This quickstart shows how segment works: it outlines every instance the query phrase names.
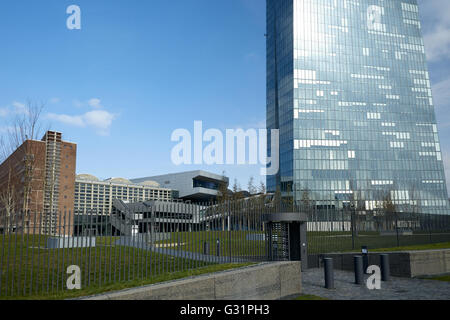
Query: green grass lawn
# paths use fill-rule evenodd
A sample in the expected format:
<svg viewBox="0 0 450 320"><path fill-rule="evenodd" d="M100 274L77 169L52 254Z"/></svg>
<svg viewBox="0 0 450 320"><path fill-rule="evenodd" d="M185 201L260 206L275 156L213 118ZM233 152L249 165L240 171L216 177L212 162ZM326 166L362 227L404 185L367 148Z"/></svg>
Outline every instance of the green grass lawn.
<svg viewBox="0 0 450 320"><path fill-rule="evenodd" d="M171 239L157 242L162 245L167 244L180 244L179 248L181 250L200 253L204 253L204 243L209 243L209 255L217 255L217 240L219 241L220 245L219 255L225 257L231 256L235 257L258 256L266 256L266 241L257 241L247 240L247 235L258 234L263 234L262 232L244 231L200 231L198 232L181 232L171 233Z"/></svg>
<svg viewBox="0 0 450 320"><path fill-rule="evenodd" d="M132 286L143 281L155 281L158 277L181 272L182 275L189 270L207 267L217 267L213 263L196 261L164 254L164 249L196 252L203 253L203 246L205 242L209 244L211 255L216 255L216 242L219 238L221 256L246 257L266 257L266 241L247 241L247 235L262 234L262 232L244 231L196 231L171 233L171 238L157 243L163 252L158 253L131 247L116 245L117 237L97 237L95 248L60 249L45 249L47 236L10 236L0 235L0 298L8 296L21 297L32 296L51 297L65 291L65 282L67 278L65 271L69 265L79 265L82 275L82 287L86 290L101 290L112 287L116 289L123 284L133 282ZM382 236L369 232L365 233L361 232L355 238L355 249L352 249L352 240L350 232L308 232L308 250L310 254L319 253L358 251L366 244L371 252L411 250L424 250L450 248L450 235L438 233L432 234L418 234L400 237L400 247L396 247L397 241L396 236ZM423 243L435 242L433 245Z"/></svg>
<svg viewBox="0 0 450 320"><path fill-rule="evenodd" d="M384 248L376 249L372 251L376 252L380 252L397 251L404 251L423 250L427 250L446 249L450 249L450 242L445 242L443 243L438 243L421 245L405 246L400 247Z"/></svg>
<svg viewBox="0 0 450 320"><path fill-rule="evenodd" d="M380 249L386 251L393 250L390 248L399 248L398 250L405 250L401 248L412 247L423 247L423 250L432 249L434 248L439 249L441 245L434 246L435 243L448 243L450 240L450 232L447 234L436 233L434 234L415 234L411 236L399 236L400 247L397 247L397 237L395 236L366 235L361 233L354 239L354 247L353 249L351 233L349 236L342 235L334 236L317 236L308 234L308 250L310 254L320 253L341 252L360 251L362 246L367 246L371 252Z"/></svg>
<svg viewBox="0 0 450 320"><path fill-rule="evenodd" d="M266 256L266 241L253 241L247 240L247 235L258 234L263 234L263 232L243 231L200 231L198 232L180 232L171 234L171 239L159 242L162 244L180 243L180 249L182 250L203 253L203 246L206 241L209 245L211 255L216 255L216 242L219 238L220 246L220 256L227 256L231 255L235 257L256 256ZM356 250L360 250L362 246L368 246L369 250L381 248L389 248L396 247L397 243L397 239L396 235L381 236L378 232L358 232L354 239L354 247L352 241L351 232L335 231L337 232L308 232L307 236L308 240L308 252L311 254L337 252L346 252ZM431 234L416 234L409 236L399 236L399 242L402 247L427 243L440 243L450 241L450 231L446 234L437 232Z"/></svg>
<svg viewBox="0 0 450 320"><path fill-rule="evenodd" d="M442 276L430 278L428 279L432 280L436 280L441 281L450 282L450 275L445 275L447 276Z"/></svg>
<svg viewBox="0 0 450 320"><path fill-rule="evenodd" d="M230 264L212 265L190 270L174 272L168 272L154 277L150 279L135 280L111 283L100 285L93 285L89 287L71 291L67 290L52 294L46 295L16 296L0 297L0 300L14 300L18 299L25 300L57 300L78 298L88 296L100 294L148 285L185 278L195 276L218 272L238 268L254 265L254 263L242 263L238 264Z"/></svg>
<svg viewBox="0 0 450 320"><path fill-rule="evenodd" d="M67 267L71 265L78 265L81 270L82 288L102 288L132 281L140 281L146 279L152 279L165 274L185 271L212 265L212 263L197 261L156 253L141 249L123 246L109 245L108 240L103 238L95 248L57 249L45 249L45 237L31 236L23 239L19 236L12 236L6 237L0 236L0 297L50 296L66 289Z"/></svg>

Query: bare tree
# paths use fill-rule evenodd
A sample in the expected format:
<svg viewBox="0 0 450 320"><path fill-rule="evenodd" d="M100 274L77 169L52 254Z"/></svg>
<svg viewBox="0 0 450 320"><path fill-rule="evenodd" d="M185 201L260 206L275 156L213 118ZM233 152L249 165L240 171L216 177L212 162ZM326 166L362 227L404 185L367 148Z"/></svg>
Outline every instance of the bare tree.
<svg viewBox="0 0 450 320"><path fill-rule="evenodd" d="M217 196L218 207L219 205L222 209L223 214L221 215L222 217L222 231L225 231L225 214L228 210L227 202L229 201L230 197L229 198L229 193L228 186L226 182L226 174L224 170L222 173L222 182L219 184Z"/></svg>
<svg viewBox="0 0 450 320"><path fill-rule="evenodd" d="M382 205L385 217L386 224L386 228L388 229L393 226L392 225L392 219L395 219L395 226L397 226L396 224L397 218L396 220L397 207L393 198L392 194L392 190L388 189L385 193L382 203Z"/></svg>
<svg viewBox="0 0 450 320"><path fill-rule="evenodd" d="M0 173L0 223L3 227L4 232L9 233L9 227L11 220L11 218L16 208L16 195L15 184L13 180L15 176L13 168L10 163L4 163L3 168ZM1 135L0 139L1 157L1 163L7 158L6 155L7 145L5 137Z"/></svg>
<svg viewBox="0 0 450 320"><path fill-rule="evenodd" d="M311 211L311 204L310 193L308 189L306 189L302 191L301 206L301 210L306 213L309 214Z"/></svg>
<svg viewBox="0 0 450 320"><path fill-rule="evenodd" d="M317 223L317 218L315 222L314 219L317 217L314 217L313 202L311 198L311 194L310 190L306 188L306 189L301 190L300 208L301 212L303 212L307 215L308 219L308 222L313 223L316 228L318 228Z"/></svg>
<svg viewBox="0 0 450 320"><path fill-rule="evenodd" d="M237 180L238 179L234 179L234 182L232 188L233 194L233 198L234 200L238 200L242 198L242 190L240 185Z"/></svg>
<svg viewBox="0 0 450 320"><path fill-rule="evenodd" d="M218 203L222 203L226 202L229 198L228 186L227 185L225 181L226 181L225 171L223 171L222 174L222 180L223 182L219 184L218 189L217 199Z"/></svg>
<svg viewBox="0 0 450 320"><path fill-rule="evenodd" d="M265 195L266 193L266 186L264 182L262 181L260 181L260 185L258 189L258 192L261 194Z"/></svg>
<svg viewBox="0 0 450 320"><path fill-rule="evenodd" d="M257 193L257 189L254 184L254 178L252 175L249 179L248 186L248 192L252 195L256 194Z"/></svg>
<svg viewBox="0 0 450 320"><path fill-rule="evenodd" d="M281 210L282 196L281 190L279 185L277 185L273 200L274 204L274 206L275 210L279 212Z"/></svg>
<svg viewBox="0 0 450 320"><path fill-rule="evenodd" d="M410 220L408 224L408 228L414 229L418 227L419 223L419 217L421 208L421 204L420 193L417 189L417 187L416 182L412 182L410 185L409 190L409 196L410 198L407 207L407 211L409 211L409 216Z"/></svg>
<svg viewBox="0 0 450 320"><path fill-rule="evenodd" d="M13 121L12 125L9 129L9 135L11 151L12 152L20 146L27 140L36 140L42 137L43 132L43 128L41 122L41 116L44 109L45 105L44 103L39 103L28 100L26 104Z"/></svg>
<svg viewBox="0 0 450 320"><path fill-rule="evenodd" d="M33 180L36 174L35 166L37 158L44 156L38 153L38 149L28 140L38 140L43 133L43 129L40 118L44 107L44 103L36 103L28 100L26 105L22 106L17 112L16 117L7 125L6 134L1 137L0 144L0 161L2 164L0 182L0 212L3 212L8 217L15 213L23 212L27 218L30 208L30 199L34 188L44 189L44 185L40 187L33 184Z"/></svg>

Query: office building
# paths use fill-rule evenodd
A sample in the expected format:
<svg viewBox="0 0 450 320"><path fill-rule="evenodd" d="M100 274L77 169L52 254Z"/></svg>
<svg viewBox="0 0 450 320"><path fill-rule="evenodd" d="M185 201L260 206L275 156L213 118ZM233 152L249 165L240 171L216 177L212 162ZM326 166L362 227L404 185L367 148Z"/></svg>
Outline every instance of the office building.
<svg viewBox="0 0 450 320"><path fill-rule="evenodd" d="M161 188L157 182L148 180L140 183L133 183L127 179L121 178L112 178L102 181L96 177L88 174L81 174L76 177L75 184L74 209L75 221L75 232L78 234L87 233L82 230L96 230L104 234L109 230L104 230L107 226L110 220L110 216L113 209L113 200L119 200L125 203L130 203L153 200L165 202L178 198L178 191L165 188Z"/></svg>
<svg viewBox="0 0 450 320"><path fill-rule="evenodd" d="M112 201L116 199L128 202L136 202L152 200L169 201L177 197L177 191L165 188L161 188L157 182L151 181L145 181L139 184L133 183L127 179L121 178L112 178L102 181L94 176L86 174L82 174L77 176L75 183L75 198L74 211L76 215L90 214L91 211L98 215L110 215L112 208Z"/></svg>
<svg viewBox="0 0 450 320"><path fill-rule="evenodd" d="M360 0L356 1L334 0L267 0L267 129L280 129L280 171L267 179L268 191L275 191L278 187L284 195L300 201L306 196L322 207L337 207L336 203L357 200L368 210L377 208L385 201L391 201L401 211L414 209L421 213L436 214L449 214L449 206L441 151L419 15L417 0Z"/></svg>
<svg viewBox="0 0 450 320"><path fill-rule="evenodd" d="M142 178L132 179L133 183L142 183L149 180L158 182L163 187L179 191L179 198L186 201L199 202L207 202L216 200L221 183L228 187L229 183L229 178L220 175L200 170L193 171L170 174Z"/></svg>

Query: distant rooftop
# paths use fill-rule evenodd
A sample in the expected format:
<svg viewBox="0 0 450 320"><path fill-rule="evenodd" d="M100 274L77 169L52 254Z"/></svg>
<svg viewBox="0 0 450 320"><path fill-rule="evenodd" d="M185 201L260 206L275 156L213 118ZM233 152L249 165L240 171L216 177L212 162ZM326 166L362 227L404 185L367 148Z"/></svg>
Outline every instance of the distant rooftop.
<svg viewBox="0 0 450 320"><path fill-rule="evenodd" d="M88 174L80 174L76 176L76 180L78 181L95 182L100 182L116 184L125 185L137 185L151 187L159 188L161 186L158 182L150 180L147 180L139 183L135 183L129 180L129 179L117 177L105 179L103 181L96 177L92 175Z"/></svg>

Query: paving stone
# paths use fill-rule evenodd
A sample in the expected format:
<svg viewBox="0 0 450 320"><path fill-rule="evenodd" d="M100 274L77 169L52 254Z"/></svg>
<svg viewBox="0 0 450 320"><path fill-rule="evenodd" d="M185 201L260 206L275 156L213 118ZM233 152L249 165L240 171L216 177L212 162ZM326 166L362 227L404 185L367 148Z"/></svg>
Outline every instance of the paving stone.
<svg viewBox="0 0 450 320"><path fill-rule="evenodd" d="M324 269L310 269L302 273L302 294L310 295L314 295L334 300L450 300L450 282L437 281L433 280L403 278L391 277L389 282L381 282L381 290L369 290L365 284L369 275L365 275L365 280L363 285L354 285L354 273L346 271L334 270L335 282L335 289L329 290L324 288Z"/></svg>

